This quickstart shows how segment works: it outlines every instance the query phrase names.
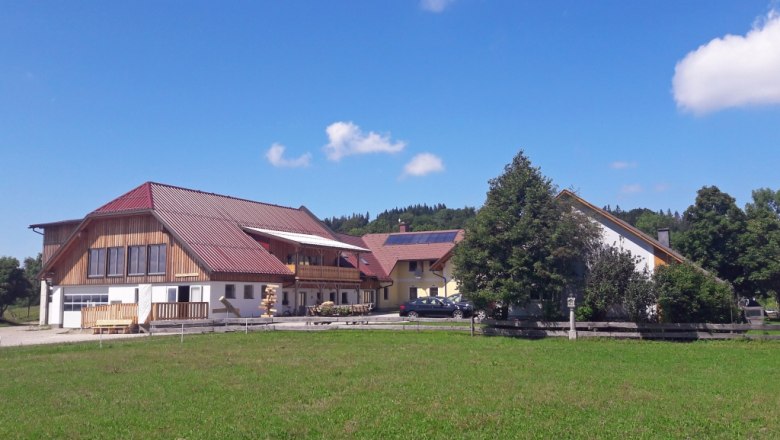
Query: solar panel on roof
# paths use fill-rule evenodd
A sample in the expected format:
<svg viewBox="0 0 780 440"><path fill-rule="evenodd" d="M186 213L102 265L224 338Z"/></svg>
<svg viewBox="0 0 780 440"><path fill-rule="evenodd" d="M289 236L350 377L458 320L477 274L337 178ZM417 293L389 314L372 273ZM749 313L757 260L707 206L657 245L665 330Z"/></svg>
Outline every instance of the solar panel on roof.
<svg viewBox="0 0 780 440"><path fill-rule="evenodd" d="M447 232L435 232L406 234L393 234L389 235L384 244L387 245L399 245L422 244L445 243L454 241L458 231L449 231Z"/></svg>

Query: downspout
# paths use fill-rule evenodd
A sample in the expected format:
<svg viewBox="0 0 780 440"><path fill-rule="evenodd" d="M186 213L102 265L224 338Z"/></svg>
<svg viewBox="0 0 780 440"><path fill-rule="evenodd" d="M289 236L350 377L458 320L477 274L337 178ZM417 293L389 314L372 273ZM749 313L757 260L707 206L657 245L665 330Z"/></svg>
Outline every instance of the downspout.
<svg viewBox="0 0 780 440"><path fill-rule="evenodd" d="M390 287L394 285L394 280L391 279L390 283L385 286L382 285L380 281L379 284L379 288L382 289L382 290L384 294L384 289ZM377 303L379 303L379 299L378 301L379 296L377 294ZM378 309L381 307L377 307ZM384 295L383 296L384 298ZM383 300L384 302L384 299Z"/></svg>
<svg viewBox="0 0 780 440"><path fill-rule="evenodd" d="M438 274L436 270L431 269L430 272L434 275L438 277L443 279L444 283L444 296L446 297L448 296L447 291L447 279L444 275L443 277L443 272L442 270L442 275Z"/></svg>

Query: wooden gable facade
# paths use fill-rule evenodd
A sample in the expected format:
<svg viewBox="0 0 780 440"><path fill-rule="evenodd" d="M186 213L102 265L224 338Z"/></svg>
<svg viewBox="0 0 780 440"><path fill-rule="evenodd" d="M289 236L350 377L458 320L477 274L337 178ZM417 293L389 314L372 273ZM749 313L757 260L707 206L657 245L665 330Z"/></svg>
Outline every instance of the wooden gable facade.
<svg viewBox="0 0 780 440"><path fill-rule="evenodd" d="M55 259L47 268L47 277L51 278L53 285L66 285L144 284L189 281L210 281L209 271L186 251L165 229L160 221L151 214L144 214L110 217L88 218L77 231L71 231L72 239L66 243L60 242L54 255ZM165 273L160 275L129 275L128 266L128 249L132 246L148 246L150 245L164 245L166 250ZM124 256L122 275L88 276L90 249L108 249L119 248ZM44 227L44 250L47 243L55 243L62 238L61 228ZM44 264L48 263L52 256L44 259Z"/></svg>

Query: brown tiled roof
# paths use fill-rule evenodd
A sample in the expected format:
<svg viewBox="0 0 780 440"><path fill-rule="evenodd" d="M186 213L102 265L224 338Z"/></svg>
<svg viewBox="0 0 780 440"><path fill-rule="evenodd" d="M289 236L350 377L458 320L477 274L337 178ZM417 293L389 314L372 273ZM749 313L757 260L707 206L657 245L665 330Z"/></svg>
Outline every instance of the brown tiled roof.
<svg viewBox="0 0 780 440"><path fill-rule="evenodd" d="M359 263L360 272L369 277L375 277L382 281L390 281L391 279L387 273L383 269L381 265L373 253L364 253L359 256L364 260ZM345 243L366 248L368 247L361 237L352 236L346 234L336 233L336 239ZM353 267L358 267L357 257L353 253L348 253L344 255L345 260Z"/></svg>
<svg viewBox="0 0 780 440"><path fill-rule="evenodd" d="M362 237L364 243L372 252L386 274L390 274L398 261L425 260L438 260L450 252L455 245L463 239L464 235L464 230L451 230L447 231L435 231L436 232L457 232L454 242L423 244L384 245L390 233L374 234L367 234ZM433 231L420 232L394 233L391 235L408 235L429 233Z"/></svg>

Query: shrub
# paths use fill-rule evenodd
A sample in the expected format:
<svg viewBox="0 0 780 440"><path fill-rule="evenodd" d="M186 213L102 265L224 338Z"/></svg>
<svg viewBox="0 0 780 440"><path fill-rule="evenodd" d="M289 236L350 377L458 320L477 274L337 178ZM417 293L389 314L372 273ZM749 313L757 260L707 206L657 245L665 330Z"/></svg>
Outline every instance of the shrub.
<svg viewBox="0 0 780 440"><path fill-rule="evenodd" d="M739 315L734 303L731 287L728 283L718 280L713 276L688 263L663 266L656 268L654 280L658 297L661 321L666 322L686 323L693 322L725 323L732 322L733 318Z"/></svg>
<svg viewBox="0 0 780 440"><path fill-rule="evenodd" d="M607 313L616 306L622 306L627 313L630 320L638 322L651 320L647 311L656 301L652 282L646 269L638 272L636 268L641 260L629 251L612 246L603 246L594 252L588 262L588 271L586 276L583 303L577 312L578 316L587 320L601 321L607 318Z"/></svg>

